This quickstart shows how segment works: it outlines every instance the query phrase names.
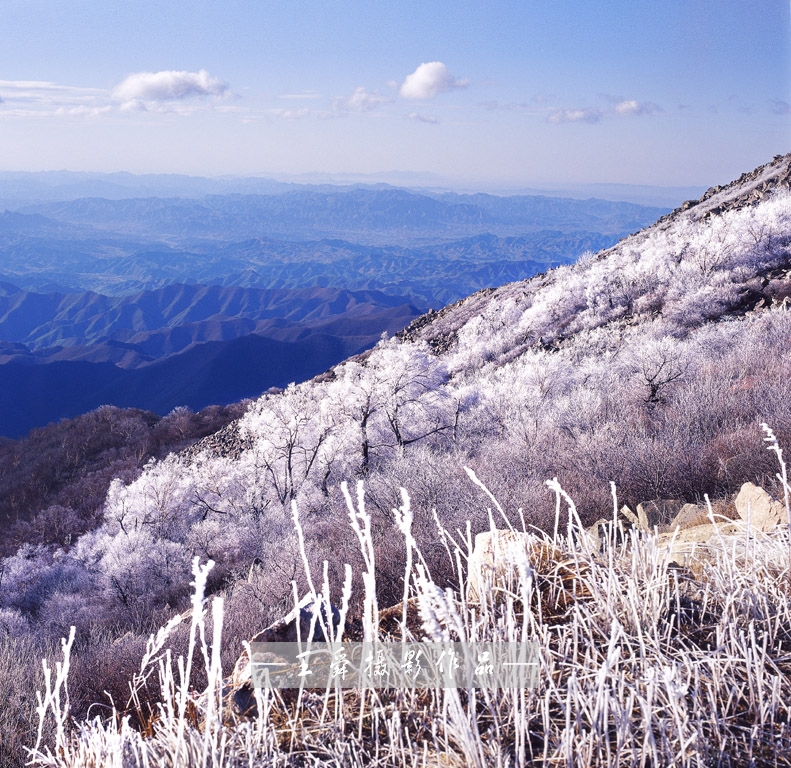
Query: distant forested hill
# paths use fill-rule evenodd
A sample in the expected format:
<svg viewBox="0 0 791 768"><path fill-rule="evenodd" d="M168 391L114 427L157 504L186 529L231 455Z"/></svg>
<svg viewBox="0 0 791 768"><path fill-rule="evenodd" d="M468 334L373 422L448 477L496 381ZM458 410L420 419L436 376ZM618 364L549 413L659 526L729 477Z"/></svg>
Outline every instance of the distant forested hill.
<svg viewBox="0 0 791 768"><path fill-rule="evenodd" d="M554 264L572 261L585 251L602 249L655 220L665 209L591 199L579 200L531 196L505 198L488 195L425 195L397 189L341 188L318 191L303 190L270 195L217 195L196 199L153 198L116 200L91 198L23 205L0 215L0 277L22 288L122 294L175 282L272 287L328 286L353 290L373 289L406 296L425 306L441 306L480 289L523 278Z"/></svg>

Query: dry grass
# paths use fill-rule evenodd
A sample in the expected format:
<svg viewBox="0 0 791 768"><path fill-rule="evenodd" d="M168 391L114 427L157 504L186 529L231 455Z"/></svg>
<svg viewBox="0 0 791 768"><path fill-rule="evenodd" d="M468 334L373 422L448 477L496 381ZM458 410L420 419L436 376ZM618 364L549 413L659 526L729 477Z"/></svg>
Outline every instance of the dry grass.
<svg viewBox="0 0 791 768"><path fill-rule="evenodd" d="M211 605L213 637L208 637L204 588L210 567L196 565L189 651L173 668L167 648L175 623L152 638L134 688L158 677L161 693L158 712L140 731L123 716L73 724L67 709L68 642L56 677L49 681L39 714L53 736L43 736L30 754L32 766L215 766L225 768L257 765L388 766L770 766L791 764L791 588L788 529L723 536L709 543L708 561L699 580L667 561L654 536L633 531L625 544L609 541L596 551L574 521L562 535L531 534L534 557L519 564L512 584L499 584L496 598L468 604L462 590L441 589L432 580L411 535L411 512L407 495L395 516L407 546L405 608L377 611L370 525L361 490L354 499L347 493L350 517L367 566L361 635L466 640L538 641L542 649L540 683L531 690L443 689L255 692L257 717L234 718L228 708L219 655L223 603L216 598ZM440 531L459 583L463 585L471 537ZM209 688L200 698L188 689L191 666L203 664ZM558 485L558 513L564 497Z"/></svg>

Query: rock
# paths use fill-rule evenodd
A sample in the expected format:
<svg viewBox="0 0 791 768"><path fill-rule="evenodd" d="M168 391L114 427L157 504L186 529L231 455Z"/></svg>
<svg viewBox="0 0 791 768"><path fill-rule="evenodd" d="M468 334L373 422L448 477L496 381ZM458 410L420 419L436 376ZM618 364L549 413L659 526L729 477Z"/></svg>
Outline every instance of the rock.
<svg viewBox="0 0 791 768"><path fill-rule="evenodd" d="M467 598L469 602L479 602L484 593L496 587L510 588L516 591L519 565L528 566L536 548L532 536L525 533L508 530L494 530L476 534L473 550L468 561L468 589Z"/></svg>
<svg viewBox="0 0 791 768"><path fill-rule="evenodd" d="M761 487L749 482L743 484L735 502L736 508L742 520L749 521L751 526L763 531L770 530L780 523L787 522L787 513L784 505L775 499Z"/></svg>
<svg viewBox="0 0 791 768"><path fill-rule="evenodd" d="M668 561L670 565L674 563L687 569L697 578L701 578L704 564L708 562L716 562L712 551L714 543L720 541L722 537L731 536L743 531L743 522L735 522L697 525L674 532L659 534L657 542L659 551L668 553Z"/></svg>
<svg viewBox="0 0 791 768"><path fill-rule="evenodd" d="M657 499L656 500L641 502L637 507L637 514L640 528L646 531L652 531L655 526L663 526L670 522L680 511L684 504L681 500Z"/></svg>
<svg viewBox="0 0 791 768"><path fill-rule="evenodd" d="M635 527L640 527L640 523L638 518L632 510L626 505L625 505L619 510L619 514L628 522Z"/></svg>
<svg viewBox="0 0 791 768"><path fill-rule="evenodd" d="M686 529L696 526L710 524L708 509L706 506L700 506L693 504L684 504L681 509L663 530L671 532L677 528ZM659 532L663 532L662 527Z"/></svg>
<svg viewBox="0 0 791 768"><path fill-rule="evenodd" d="M615 531L613 531L613 520L601 518L585 530L589 536L594 550L600 552L604 549L606 544L612 543L618 546L623 544L625 539L625 534L623 526L620 520L617 521Z"/></svg>
<svg viewBox="0 0 791 768"><path fill-rule="evenodd" d="M327 625L326 606L320 595L316 597L308 594L287 616L266 628L252 638L251 643L276 642L297 642L297 628L302 642L310 639L319 642L327 642L335 638L327 638L319 620L319 615ZM244 649L237 661L231 675L224 685L224 697L227 707L234 715L255 716L256 706L252 683L251 667L249 655ZM331 625L327 627L330 635L337 635L340 621L340 613L335 606L330 605ZM316 618L313 634L310 632L314 614Z"/></svg>
<svg viewBox="0 0 791 768"><path fill-rule="evenodd" d="M243 452L252 447L252 440L248 437L242 437L239 430L239 420L234 420L219 430L201 439L194 444L182 450L178 453L186 462L193 462L197 456L204 452L220 457L225 457L235 460L239 459Z"/></svg>
<svg viewBox="0 0 791 768"><path fill-rule="evenodd" d="M608 527L608 521L611 525L611 521L600 518L592 525L586 528L586 532L591 538L594 544L594 548L598 548L607 537Z"/></svg>
<svg viewBox="0 0 791 768"><path fill-rule="evenodd" d="M322 642L328 642L335 638L325 636L321 622L328 623L324 603L319 599L315 599L308 595L287 616L271 625L256 635L251 642L297 642L298 636L301 641L312 640ZM340 613L336 607L330 605L332 626L326 626L332 635L337 631L337 626L340 620ZM313 635L309 632L315 615L316 616Z"/></svg>
<svg viewBox="0 0 791 768"><path fill-rule="evenodd" d="M531 534L507 530L495 530L478 534L468 564L467 601L473 603L494 600L506 592L520 599L519 572L531 576L533 585L531 610L539 611L543 621L564 621L573 602L591 597L585 579L588 566L578 555L565 555L547 539Z"/></svg>

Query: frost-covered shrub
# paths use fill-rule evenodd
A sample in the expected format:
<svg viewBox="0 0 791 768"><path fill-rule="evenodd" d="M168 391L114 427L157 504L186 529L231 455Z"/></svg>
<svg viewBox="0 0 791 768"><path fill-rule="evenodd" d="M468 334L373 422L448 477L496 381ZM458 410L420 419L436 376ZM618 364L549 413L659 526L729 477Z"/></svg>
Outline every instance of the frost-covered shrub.
<svg viewBox="0 0 791 768"><path fill-rule="evenodd" d="M10 638L23 636L27 634L29 627L29 623L25 616L18 610L11 608L0 608L0 634Z"/></svg>
<svg viewBox="0 0 791 768"><path fill-rule="evenodd" d="M73 589L78 590L88 586L87 575L78 561L56 548L47 548L40 545L36 546L24 545L15 555L4 559L2 563L2 591L0 591L0 606L15 609L28 614L37 614L48 597L57 589L69 590Z"/></svg>

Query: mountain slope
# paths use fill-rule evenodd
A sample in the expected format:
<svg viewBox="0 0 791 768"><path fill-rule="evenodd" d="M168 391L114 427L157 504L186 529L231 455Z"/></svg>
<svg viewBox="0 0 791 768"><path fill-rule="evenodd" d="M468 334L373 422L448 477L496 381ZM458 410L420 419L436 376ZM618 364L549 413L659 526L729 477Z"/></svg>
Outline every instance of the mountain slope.
<svg viewBox="0 0 791 768"><path fill-rule="evenodd" d="M233 423L182 452L148 464L138 478L120 477L109 486L101 526L60 547L26 547L1 562L0 623L12 637L60 635L73 625L79 637L117 636L117 643L86 652L80 684L86 692L81 718L105 690L129 690L95 661L131 655L135 671L153 627L187 606L193 562L215 562L207 589L223 595L231 671L242 643L320 582L323 599L352 594L347 630L354 631L378 607L391 606L416 631L436 639L453 633L540 639L544 680L509 722L525 721L524 744L540 759L564 754L582 764L634 763L640 754L662 765L684 758L775 764L784 734L788 647L787 530L719 536L708 545L702 574L668 564L650 533L594 547L579 525L613 517L613 508L658 499L698 503L706 513L732 513L733 494L745 481L758 482L780 499L775 447L759 424L769 423L783 446L791 445L791 155L786 155L680 209L608 250L527 280L487 290L417 320L403 333L303 384L261 396ZM510 595L470 606L463 595L473 534L506 523L551 533L532 541L519 614ZM414 738L439 725L458 735L458 724L481 722L460 709L456 690L444 712L461 711L458 722L437 717ZM118 746L118 727L91 725L96 754ZM493 746L492 762L502 761L504 738L488 733L479 743ZM401 602L406 585L419 600L420 621ZM341 482L362 480L359 497L345 496ZM747 696L758 689L767 707L754 712ZM330 694L316 703L316 722L324 722ZM568 726L569 701L586 716ZM248 724L236 731L249 759ZM69 509L54 509L43 520L69 519ZM469 467L492 493L486 495L463 468ZM410 556L417 550L420 563L409 577ZM426 714L425 701L418 697L413 712ZM744 683L734 695L733 669ZM611 715L594 714L603 700ZM206 734L194 729L196 750ZM169 731L193 734L190 724Z"/></svg>
<svg viewBox="0 0 791 768"><path fill-rule="evenodd" d="M741 177L723 188L712 188L698 201L689 201L654 224L580 264L554 269L535 279L476 294L431 317L414 321L419 333L407 332L405 338L420 339L445 347L471 319L500 315L504 319L516 312L520 315L518 324L509 323L496 343L506 348L511 356L526 343L555 344L572 335L604 327L611 323L632 325L660 319L663 332L677 334L708 320L715 320L786 297L785 271L789 244L787 195L791 185L791 166L788 154Z"/></svg>
<svg viewBox="0 0 791 768"><path fill-rule="evenodd" d="M301 545L294 537L292 502L297 505L309 560L338 589L344 578L343 562L363 570L348 529L340 482L363 478L375 549L381 606L401 600L404 548L391 511L402 504L399 487L408 488L415 516L412 530L436 584L452 584L453 572L436 534L437 522L449 532L488 529L487 503L461 469L470 466L501 502L506 517L548 530L568 522L565 503L556 519L556 501L545 482L554 477L571 496L584 523L612 515L612 481L620 504L666 497L696 503L706 494L723 502L746 480L759 481L778 494L774 458L765 449L759 422L769 422L784 445L791 444L791 311L791 198L788 155L677 211L605 252L528 280L483 292L415 321L401 338L391 338L313 380L259 397L238 421L184 453L150 464L134 483L114 482L107 496L102 527L85 535L60 559L36 555L34 587L24 582L39 611L84 626L94 604L119 623L183 599L193 557L214 559L220 574L245 573L254 559L261 561L266 584L259 608L270 617L290 596ZM0 597L0 607L19 611L13 586Z"/></svg>

